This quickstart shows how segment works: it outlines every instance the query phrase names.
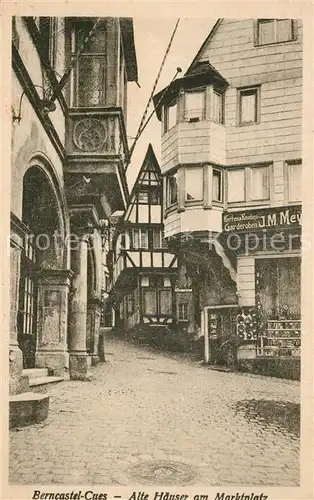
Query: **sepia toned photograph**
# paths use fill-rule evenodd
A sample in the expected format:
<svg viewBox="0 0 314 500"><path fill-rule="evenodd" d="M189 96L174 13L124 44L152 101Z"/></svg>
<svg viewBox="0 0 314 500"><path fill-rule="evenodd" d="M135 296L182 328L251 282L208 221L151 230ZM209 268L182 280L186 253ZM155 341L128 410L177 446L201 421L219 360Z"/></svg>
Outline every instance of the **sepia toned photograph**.
<svg viewBox="0 0 314 500"><path fill-rule="evenodd" d="M301 313L301 256L303 141L303 22L301 18L215 18L210 8L202 18L170 17L111 17L102 6L103 17L52 17L12 16L12 63L10 117L11 136L9 389L8 412L9 441L8 454L9 486L33 486L32 499L112 500L106 493L95 493L99 485L134 488L126 500L267 500L267 495L254 493L254 487L300 487L300 387L304 328ZM189 498L183 487L198 487L199 494ZM228 495L223 488L236 485L235 496ZM62 486L64 493L52 494L52 485ZM155 487L155 494L145 496L145 488ZM212 486L218 493L207 495Z"/></svg>

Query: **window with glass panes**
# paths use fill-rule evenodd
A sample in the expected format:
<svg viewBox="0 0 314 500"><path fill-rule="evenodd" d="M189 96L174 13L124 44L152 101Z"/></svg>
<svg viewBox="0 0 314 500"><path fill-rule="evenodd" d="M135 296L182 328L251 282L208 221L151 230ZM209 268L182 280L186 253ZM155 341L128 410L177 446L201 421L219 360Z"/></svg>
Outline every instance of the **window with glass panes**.
<svg viewBox="0 0 314 500"><path fill-rule="evenodd" d="M145 288L142 293L143 293L143 313L149 315L172 315L172 295L171 282L168 277L157 275L150 275L149 278L149 288Z"/></svg>
<svg viewBox="0 0 314 500"><path fill-rule="evenodd" d="M242 89L239 90L239 103L238 118L239 124L244 124L257 123L259 120L259 98L260 88L258 87Z"/></svg>
<svg viewBox="0 0 314 500"><path fill-rule="evenodd" d="M167 176L166 180L167 184L167 205L168 207L178 202L178 176L177 172L176 172L172 174Z"/></svg>
<svg viewBox="0 0 314 500"><path fill-rule="evenodd" d="M36 276L36 261L35 238L32 234L25 235L24 246L21 258L21 275L20 282L19 305L19 319L18 323L19 329L19 334L23 335L34 335L35 328L36 298L37 293Z"/></svg>
<svg viewBox="0 0 314 500"><path fill-rule="evenodd" d="M257 45L263 45L275 43L280 43L294 40L293 25L293 20L285 18L287 19L257 19Z"/></svg>
<svg viewBox="0 0 314 500"><path fill-rule="evenodd" d="M164 108L164 132L166 132L176 125L177 121L177 101L173 100L169 105Z"/></svg>
<svg viewBox="0 0 314 500"><path fill-rule="evenodd" d="M223 96L223 94L215 90L214 89L212 99L213 97L212 110L212 120L217 123L223 124L224 120Z"/></svg>
<svg viewBox="0 0 314 500"><path fill-rule="evenodd" d="M268 200L270 197L270 182L269 177L270 173L269 165L264 166L248 167L243 168L229 169L227 173L228 203L233 203L250 201Z"/></svg>
<svg viewBox="0 0 314 500"><path fill-rule="evenodd" d="M132 232L132 248L137 249L147 249L149 245L148 244L148 229L143 229L137 228L139 229L133 229Z"/></svg>
<svg viewBox="0 0 314 500"><path fill-rule="evenodd" d="M187 167L185 170L185 200L190 201L194 200L199 201L203 200L203 167Z"/></svg>
<svg viewBox="0 0 314 500"><path fill-rule="evenodd" d="M106 37L105 21L97 25L88 39L74 66L73 73L73 86L72 84L73 93L72 102L74 106L89 107L99 106L105 104L106 92ZM75 22L72 32L72 53L71 55L72 61L77 59L77 53L84 42L95 25L96 20L91 21L79 21Z"/></svg>
<svg viewBox="0 0 314 500"><path fill-rule="evenodd" d="M222 202L223 197L222 194L222 172L219 170L213 169L212 178L212 197L213 201Z"/></svg>
<svg viewBox="0 0 314 500"><path fill-rule="evenodd" d="M205 117L205 93L204 89L199 91L187 91L185 94L185 109L184 114L185 120L192 121L203 120Z"/></svg>
<svg viewBox="0 0 314 500"><path fill-rule="evenodd" d="M286 164L286 168L288 169L288 203L297 202L301 202L302 198L302 166L301 161L297 161Z"/></svg>

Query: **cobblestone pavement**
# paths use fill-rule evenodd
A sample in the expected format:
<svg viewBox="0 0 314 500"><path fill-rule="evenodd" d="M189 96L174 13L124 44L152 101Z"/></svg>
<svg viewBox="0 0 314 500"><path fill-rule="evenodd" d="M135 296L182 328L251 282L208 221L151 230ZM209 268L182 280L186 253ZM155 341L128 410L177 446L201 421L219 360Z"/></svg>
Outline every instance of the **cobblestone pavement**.
<svg viewBox="0 0 314 500"><path fill-rule="evenodd" d="M108 485L173 484L180 486L187 484L199 484L211 486L236 485L299 486L299 386L297 382L244 374L213 371L195 362L172 358L161 353L110 339L107 343L107 362L93 367L93 380L89 382L66 381L51 388L49 417L41 424L10 431L10 484L101 484Z"/></svg>

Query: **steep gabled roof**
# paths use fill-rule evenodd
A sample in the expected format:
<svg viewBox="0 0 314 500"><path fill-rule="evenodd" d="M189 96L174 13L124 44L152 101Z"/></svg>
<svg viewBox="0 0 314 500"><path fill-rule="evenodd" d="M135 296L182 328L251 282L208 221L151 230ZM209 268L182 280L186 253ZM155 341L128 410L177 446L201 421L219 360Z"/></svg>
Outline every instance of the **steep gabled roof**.
<svg viewBox="0 0 314 500"><path fill-rule="evenodd" d="M223 18L219 18L216 22L209 34L204 41L201 46L186 72L185 75L189 74L193 69L197 63L200 56L204 48L213 37L217 30L217 29L223 20Z"/></svg>
<svg viewBox="0 0 314 500"><path fill-rule="evenodd" d="M128 205L125 211L123 219L125 220L125 218L129 211L130 206L135 204L135 198L137 193L143 180L143 176L147 171L155 173L158 179L161 175L161 170L156 156L151 143L148 146L143 162L138 174L130 195Z"/></svg>

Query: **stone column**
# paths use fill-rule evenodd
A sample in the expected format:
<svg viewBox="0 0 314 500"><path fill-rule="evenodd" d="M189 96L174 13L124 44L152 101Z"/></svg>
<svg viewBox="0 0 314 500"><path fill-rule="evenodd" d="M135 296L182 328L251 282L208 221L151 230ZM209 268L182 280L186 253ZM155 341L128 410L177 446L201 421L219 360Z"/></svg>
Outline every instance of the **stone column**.
<svg viewBox="0 0 314 500"><path fill-rule="evenodd" d="M92 365L96 364L100 361L99 356L99 335L100 327L101 309L102 305L100 300L95 299L91 299L88 301L87 312L87 350L91 357L91 361Z"/></svg>
<svg viewBox="0 0 314 500"><path fill-rule="evenodd" d="M27 377L23 377L23 356L18 344L17 317L18 312L19 296L20 265L21 251L21 247L18 242L17 239L11 238L10 247L10 332L9 355L9 391L10 395L18 394L28 390L28 381Z"/></svg>
<svg viewBox="0 0 314 500"><path fill-rule="evenodd" d="M52 371L55 376L62 376L69 365L67 342L68 312L68 297L69 289L73 272L65 269L58 269L54 270L43 270L38 273L38 321L37 336L36 361L36 367L47 368Z"/></svg>
<svg viewBox="0 0 314 500"><path fill-rule="evenodd" d="M71 252L71 268L74 273L72 284L69 324L69 329L70 351L69 364L70 378L74 380L89 380L90 359L86 350L86 334L87 312L87 262L88 240L88 235L80 235L77 240L74 248Z"/></svg>

